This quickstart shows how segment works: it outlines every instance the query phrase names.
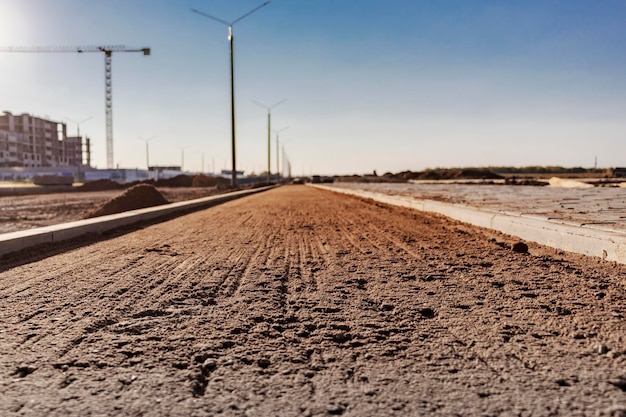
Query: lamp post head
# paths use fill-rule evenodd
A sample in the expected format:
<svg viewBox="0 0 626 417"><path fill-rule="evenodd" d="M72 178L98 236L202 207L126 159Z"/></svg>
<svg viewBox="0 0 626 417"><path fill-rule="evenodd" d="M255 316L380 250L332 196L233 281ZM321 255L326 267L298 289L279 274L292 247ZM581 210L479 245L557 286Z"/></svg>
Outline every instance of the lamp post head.
<svg viewBox="0 0 626 417"><path fill-rule="evenodd" d="M197 10L192 9L193 12L204 16L229 27L229 32L228 39L230 43L230 50L231 94L231 135L232 157L232 186L237 187L237 178L235 144L235 110L234 87L234 49L233 28L232 30L233 25L263 7L268 5L270 2L269 0L261 5L251 10L237 19L229 22L219 18Z"/></svg>

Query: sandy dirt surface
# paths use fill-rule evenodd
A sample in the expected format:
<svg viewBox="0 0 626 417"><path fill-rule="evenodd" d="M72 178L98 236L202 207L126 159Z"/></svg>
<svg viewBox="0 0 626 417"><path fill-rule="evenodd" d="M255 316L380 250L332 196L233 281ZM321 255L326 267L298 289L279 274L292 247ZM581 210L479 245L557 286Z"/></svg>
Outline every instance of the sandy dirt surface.
<svg viewBox="0 0 626 417"><path fill-rule="evenodd" d="M579 415L621 416L626 414L626 340L624 266L530 244L529 254L511 251L515 239L439 217L301 186L285 186L161 223L87 244L49 247L0 261L0 415L92 416L341 416L480 415L484 416Z"/></svg>
<svg viewBox="0 0 626 417"><path fill-rule="evenodd" d="M0 196L0 233L6 233L80 220L84 214L113 198L122 194L125 190L111 190L107 191L75 192L26 195L20 196ZM158 189L169 202L176 202L213 195L218 192L215 188L169 187L159 187Z"/></svg>

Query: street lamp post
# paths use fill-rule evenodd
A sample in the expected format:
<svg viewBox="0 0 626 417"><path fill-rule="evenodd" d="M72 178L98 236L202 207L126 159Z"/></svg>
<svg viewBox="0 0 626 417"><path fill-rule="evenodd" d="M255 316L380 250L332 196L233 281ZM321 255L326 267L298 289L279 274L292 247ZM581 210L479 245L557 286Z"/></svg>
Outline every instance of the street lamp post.
<svg viewBox="0 0 626 417"><path fill-rule="evenodd" d="M270 0L266 2L255 8L231 22L226 21L195 9L191 9L193 12L218 22L227 26L229 31L228 39L230 43L230 67L231 89L231 136L232 158L232 186L237 187L236 159L235 110L234 81L234 46L233 25L263 7L269 4Z"/></svg>
<svg viewBox="0 0 626 417"><path fill-rule="evenodd" d="M283 166L282 168L284 173L285 167L286 165L288 174L287 178L291 179L291 164L287 155L286 156L285 147L283 143L282 147L283 157Z"/></svg>
<svg viewBox="0 0 626 417"><path fill-rule="evenodd" d="M80 124L81 124L93 118L90 116L78 122L75 121L66 117L65 119L77 125L77 137L79 138L81 151L80 152L79 172L80 174L80 165L82 165L83 161L83 146L82 139L80 135ZM88 158L88 165L89 163L89 159L91 158Z"/></svg>
<svg viewBox="0 0 626 417"><path fill-rule="evenodd" d="M267 145L268 149L267 160L268 164L267 175L267 181L269 185L271 177L271 109L278 106L286 101L286 99L283 99L269 106L255 100L252 100L254 103L266 109L268 117L268 138Z"/></svg>
<svg viewBox="0 0 626 417"><path fill-rule="evenodd" d="M289 143L293 139L288 139L290 140L284 141L281 143L282 151L282 157L281 176L285 177L284 176L285 168L289 163L288 157L287 157L285 149L285 145ZM289 176L286 178L290 178L290 174Z"/></svg>
<svg viewBox="0 0 626 417"><path fill-rule="evenodd" d="M181 151L181 173L184 172L184 153L185 149L189 148L189 146L184 146L186 147L179 147L179 148Z"/></svg>
<svg viewBox="0 0 626 417"><path fill-rule="evenodd" d="M279 165L280 167L279 154L280 151L279 146L279 133L289 128L289 126L283 128L278 130L273 130L276 134L276 160L277 174L280 175L280 170Z"/></svg>
<svg viewBox="0 0 626 417"><path fill-rule="evenodd" d="M65 119L77 125L77 137L80 137L80 124L81 124L93 118L91 116L78 122L75 121L66 117Z"/></svg>
<svg viewBox="0 0 626 417"><path fill-rule="evenodd" d="M156 136L152 136L152 137L146 139L141 137L137 138L145 142L146 150L146 166L149 171L149 142L155 138L156 138Z"/></svg>

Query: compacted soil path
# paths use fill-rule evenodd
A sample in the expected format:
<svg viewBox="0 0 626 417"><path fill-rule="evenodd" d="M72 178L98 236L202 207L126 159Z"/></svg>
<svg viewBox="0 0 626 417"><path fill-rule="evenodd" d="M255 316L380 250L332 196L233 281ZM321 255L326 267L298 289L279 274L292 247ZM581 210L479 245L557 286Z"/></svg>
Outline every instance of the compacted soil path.
<svg viewBox="0 0 626 417"><path fill-rule="evenodd" d="M100 207L107 202L123 194L125 190L108 190L104 191L78 191L61 193L59 192L47 194L42 193L12 196L8 195L0 195L0 233L7 233L70 222L83 219L85 214ZM170 202L177 202L214 195L223 192L214 187L157 187L158 191Z"/></svg>
<svg viewBox="0 0 626 417"><path fill-rule="evenodd" d="M626 267L530 244L528 254L510 250L514 239L443 218L301 186L286 186L103 240L61 248L48 247L0 261L0 415L105 416L271 416L558 415L626 415L626 294L624 283Z"/></svg>

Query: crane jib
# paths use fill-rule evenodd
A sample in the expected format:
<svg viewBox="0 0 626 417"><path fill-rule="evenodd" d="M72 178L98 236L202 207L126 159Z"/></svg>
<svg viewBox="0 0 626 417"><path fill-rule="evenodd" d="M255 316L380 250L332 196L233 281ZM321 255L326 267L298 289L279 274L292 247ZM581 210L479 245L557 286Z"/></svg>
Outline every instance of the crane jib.
<svg viewBox="0 0 626 417"><path fill-rule="evenodd" d="M112 104L112 75L111 60L113 52L142 52L144 56L150 55L151 50L149 47L141 48L128 48L122 45L111 45L95 46L45 46L23 47L4 47L0 46L0 52L42 52L63 53L72 52L76 53L93 52L97 52L104 53L105 57L105 106L106 128L106 146L107 168L113 168L114 164L113 151L113 127Z"/></svg>
<svg viewBox="0 0 626 417"><path fill-rule="evenodd" d="M30 53L35 52L54 53L65 52L69 53L100 52L142 52L146 55L150 55L150 48L128 48L123 45L104 45L102 46L57 46L13 47L4 47L0 46L0 52L21 52Z"/></svg>

